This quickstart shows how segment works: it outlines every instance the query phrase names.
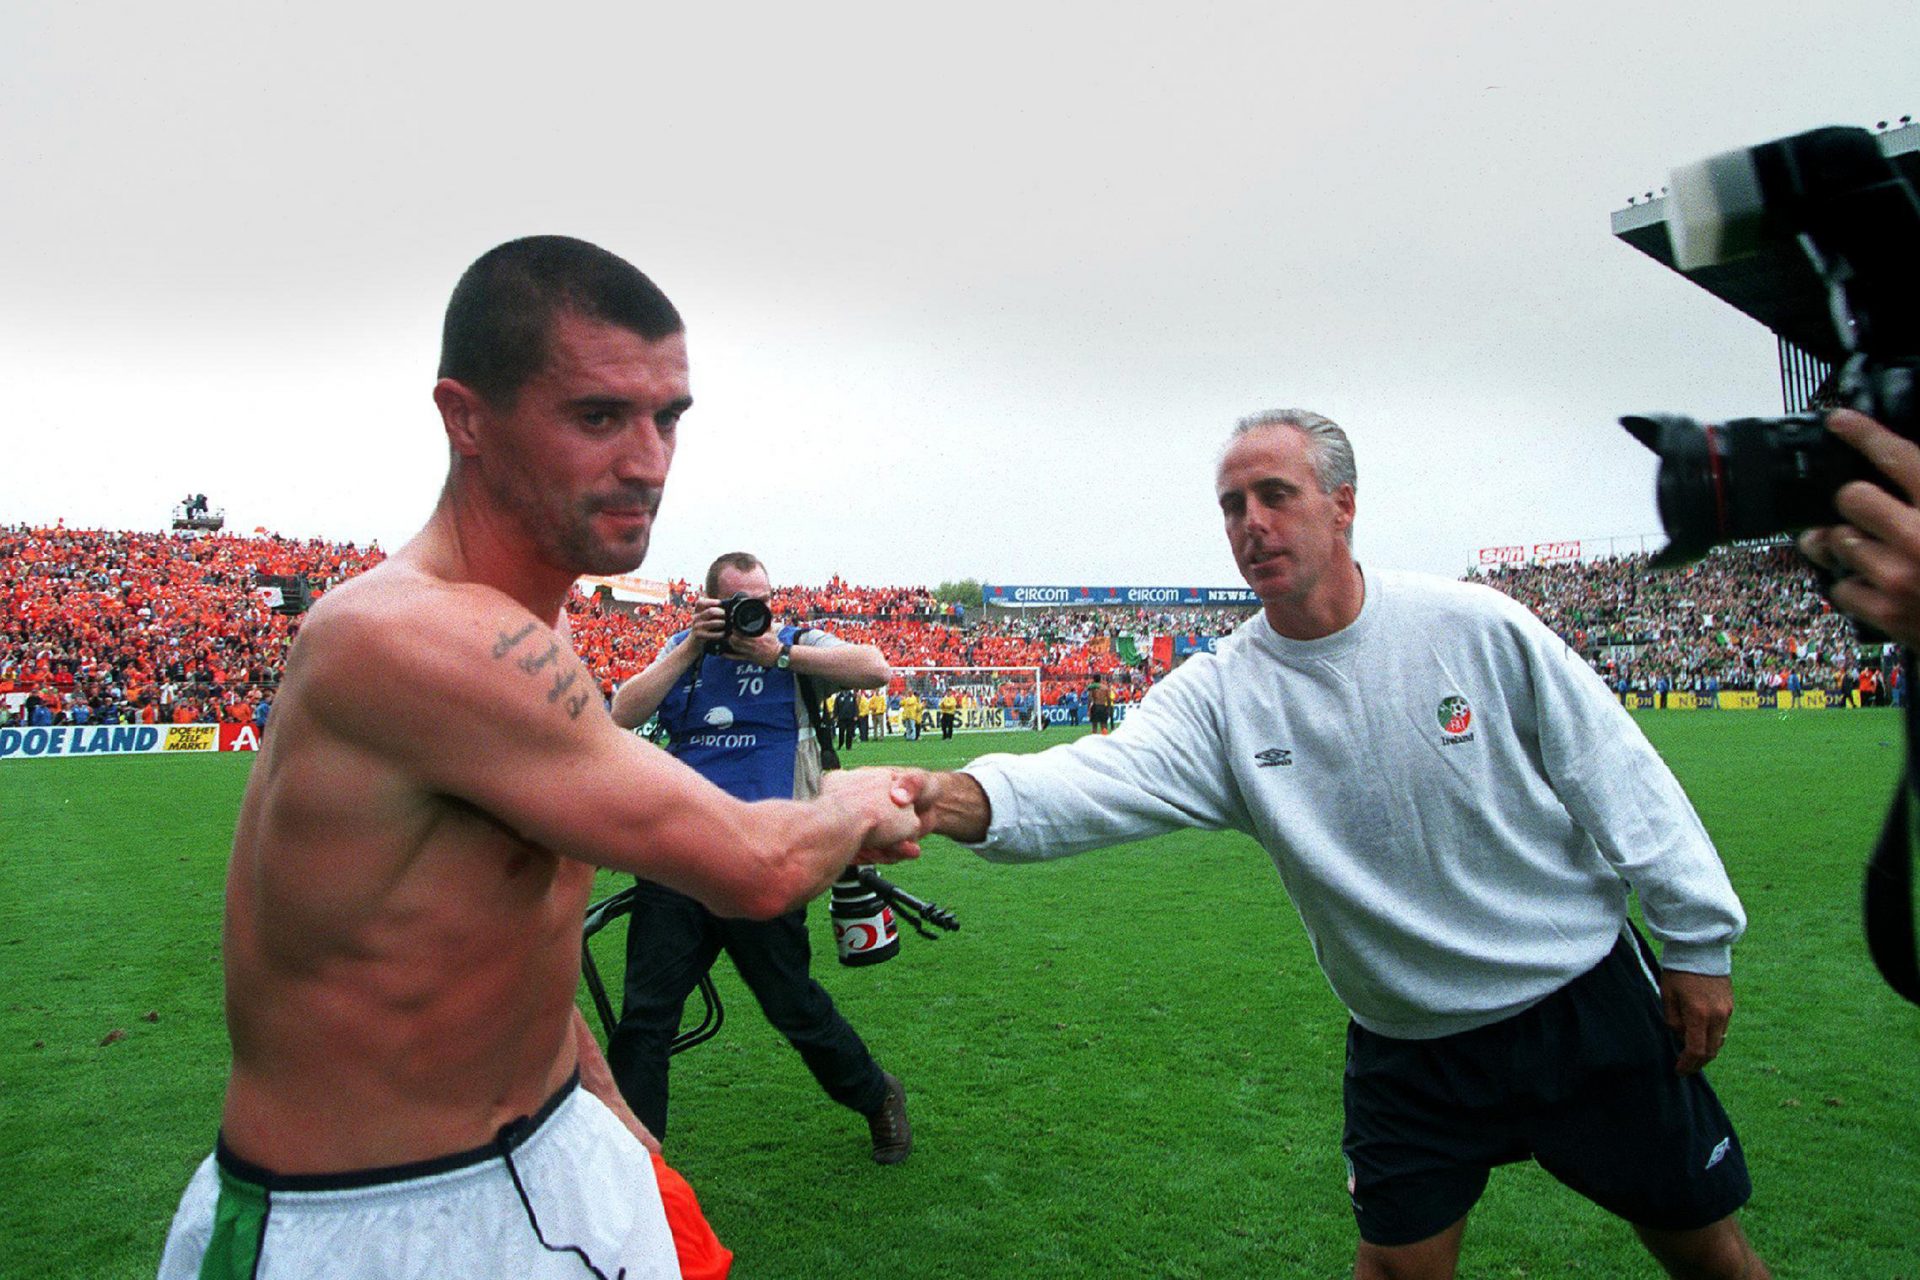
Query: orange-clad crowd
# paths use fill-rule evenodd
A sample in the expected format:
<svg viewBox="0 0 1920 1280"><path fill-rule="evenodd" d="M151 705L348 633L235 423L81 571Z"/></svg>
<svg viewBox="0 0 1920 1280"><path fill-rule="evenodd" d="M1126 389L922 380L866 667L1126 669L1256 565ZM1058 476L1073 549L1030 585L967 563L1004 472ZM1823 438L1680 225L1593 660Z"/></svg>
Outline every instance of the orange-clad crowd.
<svg viewBox="0 0 1920 1280"><path fill-rule="evenodd" d="M0 528L0 723L264 722L299 618L275 612L260 585L269 576L304 576L316 594L382 560L381 550L320 539L21 527ZM1052 702L1099 674L1121 702L1141 697L1156 672L1125 661L1114 637L1141 629L1137 611L1059 611L1042 615L988 618L937 599L925 588L853 585L835 577L824 585L782 588L772 602L779 620L825 626L847 641L876 644L895 666L1040 666ZM674 582L665 605L630 607L582 594L569 603L574 644L610 696L615 684L649 662L669 636L688 625L697 586ZM1193 618L1227 631L1243 614Z"/></svg>
<svg viewBox="0 0 1920 1280"><path fill-rule="evenodd" d="M276 613L254 588L265 575L306 576L317 592L380 561L381 552L320 540L175 534L0 526L0 695L26 695L7 699L11 717L31 723L197 722L260 720L259 706L277 685L295 619Z"/></svg>

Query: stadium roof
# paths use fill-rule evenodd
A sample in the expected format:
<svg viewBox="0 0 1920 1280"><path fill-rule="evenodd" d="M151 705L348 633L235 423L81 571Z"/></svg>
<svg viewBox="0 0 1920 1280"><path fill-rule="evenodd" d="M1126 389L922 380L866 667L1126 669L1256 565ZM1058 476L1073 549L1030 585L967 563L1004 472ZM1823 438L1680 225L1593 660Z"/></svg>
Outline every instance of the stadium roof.
<svg viewBox="0 0 1920 1280"><path fill-rule="evenodd" d="M1774 245L1755 255L1685 274L1688 279L1805 351L1835 363L1842 354L1835 339L1824 290L1803 258L1795 251ZM1611 214L1613 235L1670 269L1676 269L1666 221L1668 198L1663 192ZM1904 123L1875 135L1880 147L1910 184L1920 190L1920 125Z"/></svg>

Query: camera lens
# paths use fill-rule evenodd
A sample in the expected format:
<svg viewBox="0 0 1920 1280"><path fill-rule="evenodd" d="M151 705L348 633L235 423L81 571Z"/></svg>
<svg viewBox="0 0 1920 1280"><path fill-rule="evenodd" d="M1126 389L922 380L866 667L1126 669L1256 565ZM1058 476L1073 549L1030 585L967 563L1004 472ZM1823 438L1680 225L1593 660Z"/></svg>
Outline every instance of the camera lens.
<svg viewBox="0 0 1920 1280"><path fill-rule="evenodd" d="M760 636L768 630L772 621L771 611L767 602L742 594L729 601L728 628L735 633L751 638Z"/></svg>
<svg viewBox="0 0 1920 1280"><path fill-rule="evenodd" d="M1620 424L1660 457L1656 503L1670 543L1651 562L1658 568L1696 560L1718 544L1762 538L1838 521L1832 500L1840 485L1868 474L1865 460L1826 431L1821 415L1802 414L1770 419L1741 419L1714 426L1674 415L1623 417Z"/></svg>

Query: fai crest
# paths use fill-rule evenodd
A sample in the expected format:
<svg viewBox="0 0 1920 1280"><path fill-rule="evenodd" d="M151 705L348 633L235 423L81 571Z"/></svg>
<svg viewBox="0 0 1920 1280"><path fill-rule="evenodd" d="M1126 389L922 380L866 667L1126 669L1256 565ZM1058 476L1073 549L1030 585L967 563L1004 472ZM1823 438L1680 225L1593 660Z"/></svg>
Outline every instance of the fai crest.
<svg viewBox="0 0 1920 1280"><path fill-rule="evenodd" d="M1439 704L1437 714L1438 722L1445 732L1451 735L1458 735L1466 732L1472 722L1472 712L1467 700L1457 694L1444 698Z"/></svg>

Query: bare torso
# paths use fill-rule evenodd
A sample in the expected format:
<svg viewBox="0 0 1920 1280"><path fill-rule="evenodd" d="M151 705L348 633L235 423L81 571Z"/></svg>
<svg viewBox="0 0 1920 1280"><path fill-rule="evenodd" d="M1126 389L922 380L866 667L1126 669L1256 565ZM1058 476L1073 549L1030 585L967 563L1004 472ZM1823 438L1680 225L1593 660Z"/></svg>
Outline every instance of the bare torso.
<svg viewBox="0 0 1920 1280"><path fill-rule="evenodd" d="M332 1172L406 1163L483 1145L508 1121L534 1111L575 1069L573 997L579 974L580 924L594 868L547 852L464 801L432 790L409 772L403 755L353 740L331 712L338 701L355 697L319 658L333 631L318 610L292 660L242 806L228 876L224 949L233 1064L222 1120L223 1138L238 1155L281 1173ZM404 625L454 588L398 560L333 592L320 609ZM435 733L434 723L400 726L410 733Z"/></svg>

